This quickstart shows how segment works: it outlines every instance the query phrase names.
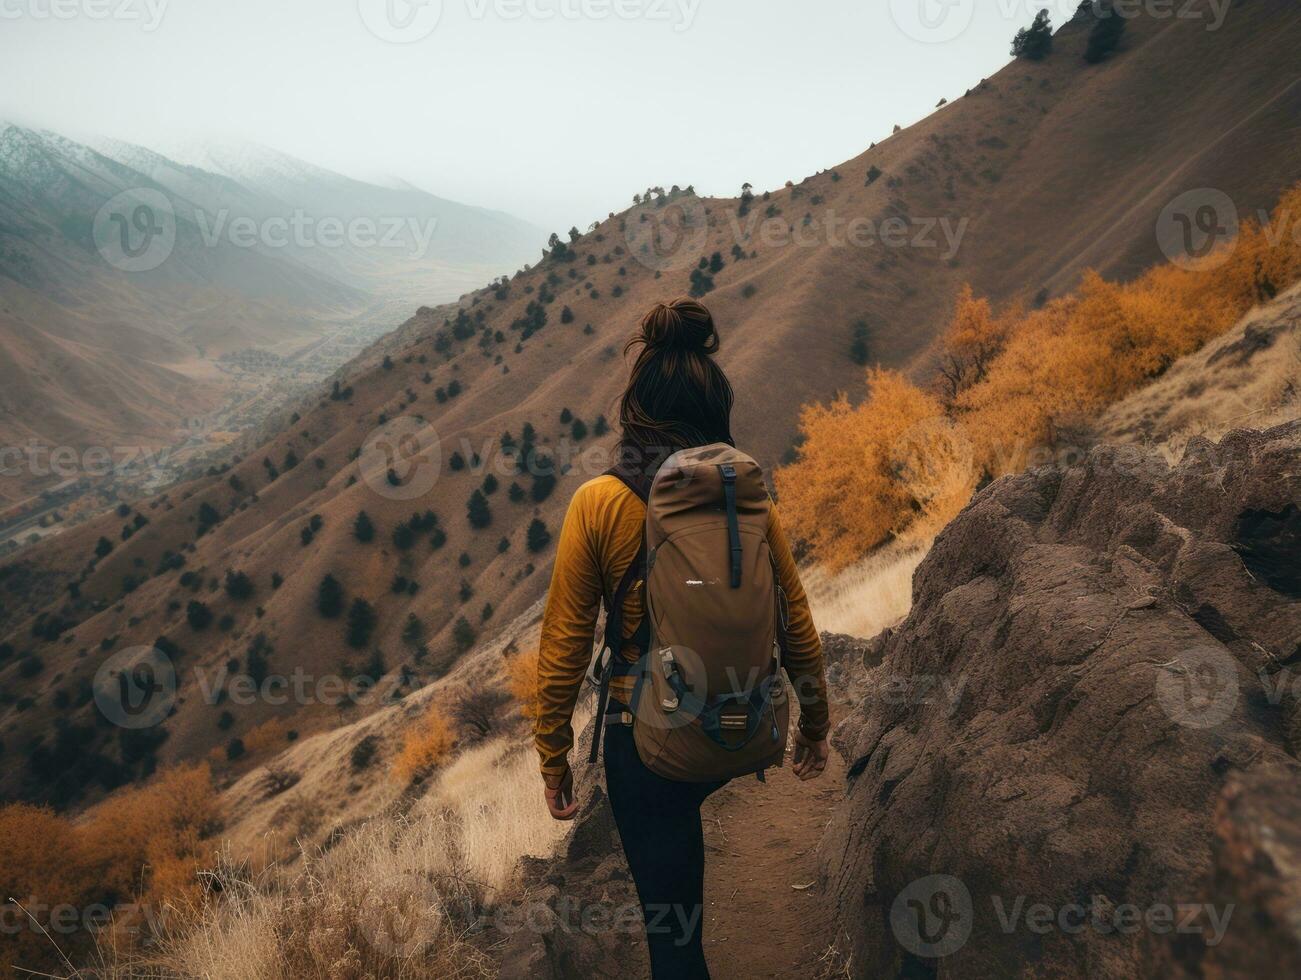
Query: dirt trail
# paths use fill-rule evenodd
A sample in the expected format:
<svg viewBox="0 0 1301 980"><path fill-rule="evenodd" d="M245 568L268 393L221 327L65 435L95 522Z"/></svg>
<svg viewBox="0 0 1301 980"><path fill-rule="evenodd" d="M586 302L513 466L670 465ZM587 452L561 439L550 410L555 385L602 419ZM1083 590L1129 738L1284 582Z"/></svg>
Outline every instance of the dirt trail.
<svg viewBox="0 0 1301 980"><path fill-rule="evenodd" d="M702 810L706 846L705 949L713 980L747 980L758 977L810 977L817 974L818 960L831 944L834 932L828 917L821 914L815 850L835 804L843 795L845 765L833 750L825 773L816 780L801 783L787 766L770 775L765 785L752 778L737 779L708 799Z"/></svg>

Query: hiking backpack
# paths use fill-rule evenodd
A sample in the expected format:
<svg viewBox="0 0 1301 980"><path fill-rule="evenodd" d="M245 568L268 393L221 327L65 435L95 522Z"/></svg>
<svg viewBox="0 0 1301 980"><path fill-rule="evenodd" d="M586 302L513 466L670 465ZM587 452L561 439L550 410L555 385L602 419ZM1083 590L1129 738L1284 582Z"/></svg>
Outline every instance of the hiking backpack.
<svg viewBox="0 0 1301 980"><path fill-rule="evenodd" d="M653 772L674 781L707 782L753 773L762 779L765 768L782 764L787 737L790 704L780 671L786 606L766 541L770 502L760 467L751 457L724 443L679 451L663 463L648 489L617 471L612 471L647 503L643 545L613 597L607 597L605 642L592 664L600 689L591 760L595 762L608 700L608 681L615 672L635 676L631 710L634 741L640 758ZM644 620L632 641L644 652L637 664L628 664L618 651L622 640L622 599L637 579L644 582Z"/></svg>

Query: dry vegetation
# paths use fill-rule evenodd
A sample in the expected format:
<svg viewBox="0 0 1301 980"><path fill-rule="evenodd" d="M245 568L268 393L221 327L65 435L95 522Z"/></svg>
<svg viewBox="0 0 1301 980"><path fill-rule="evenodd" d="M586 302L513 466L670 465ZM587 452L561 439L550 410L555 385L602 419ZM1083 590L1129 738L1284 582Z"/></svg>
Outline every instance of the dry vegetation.
<svg viewBox="0 0 1301 980"><path fill-rule="evenodd" d="M1293 223L1301 218L1301 186L1282 196L1269 229L1247 221L1228 255L1197 269L1161 265L1130 284L1110 283L1089 272L1076 292L1030 312L1015 308L996 314L987 302L964 290L936 353L934 386L924 390L894 371L868 370L868 399L855 406L843 394L830 404L806 407L800 420L804 439L797 461L776 475L786 514L822 564L841 570L888 539L924 542L958 512L981 483L1086 448L1090 425L1106 407L1162 375L1176 361L1225 332L1256 304L1270 300L1301 277L1301 242Z"/></svg>
<svg viewBox="0 0 1301 980"><path fill-rule="evenodd" d="M126 938L148 928L146 920L182 922L203 896L197 873L206 854L205 839L212 834L217 809L209 771L204 765L167 771L147 785L122 791L76 822L44 808L15 803L0 809L0 895L17 900L32 915L19 917L6 907L6 923L22 927L6 931L0 943L5 962L30 969L59 966L61 948L67 956L77 954L75 938L86 939L86 929L78 928L70 935L49 921L52 908L74 909L79 919L99 909L111 911L113 921L102 941L116 945L130 945Z"/></svg>

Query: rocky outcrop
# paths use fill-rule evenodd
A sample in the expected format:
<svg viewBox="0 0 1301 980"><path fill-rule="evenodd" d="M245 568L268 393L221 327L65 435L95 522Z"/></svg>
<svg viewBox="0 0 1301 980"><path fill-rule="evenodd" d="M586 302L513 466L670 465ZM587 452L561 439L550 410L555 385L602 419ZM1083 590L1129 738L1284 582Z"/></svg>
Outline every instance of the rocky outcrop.
<svg viewBox="0 0 1301 980"><path fill-rule="evenodd" d="M1098 447L1076 468L1036 470L991 484L940 536L915 576L913 612L863 656L851 709L834 737L849 766L847 796L821 847L824 880L855 976L1226 976L1301 972L1301 766L1296 759L1301 662L1301 510L1301 422L1263 432L1235 432L1216 445L1194 439L1178 466L1132 448Z"/></svg>

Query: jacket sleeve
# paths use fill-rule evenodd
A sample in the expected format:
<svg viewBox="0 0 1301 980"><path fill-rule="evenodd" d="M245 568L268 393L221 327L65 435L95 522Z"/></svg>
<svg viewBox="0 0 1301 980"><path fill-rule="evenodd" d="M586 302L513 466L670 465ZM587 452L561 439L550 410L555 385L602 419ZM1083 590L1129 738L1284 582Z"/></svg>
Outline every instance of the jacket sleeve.
<svg viewBox="0 0 1301 980"><path fill-rule="evenodd" d="M535 724L535 742L541 761L541 769L549 784L557 785L568 768L568 754L573 744L572 715L589 661L602 591L601 577L591 536L587 495L580 489L571 502L562 527L542 624L538 658L538 714Z"/></svg>
<svg viewBox="0 0 1301 980"><path fill-rule="evenodd" d="M784 664L800 706L799 728L805 736L814 740L824 739L830 727L827 689L824 673L821 643L791 550L774 505L770 510L768 533L769 549L775 564L779 583L786 595L789 611Z"/></svg>

